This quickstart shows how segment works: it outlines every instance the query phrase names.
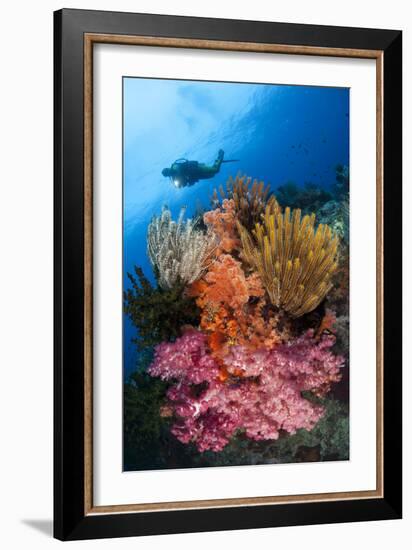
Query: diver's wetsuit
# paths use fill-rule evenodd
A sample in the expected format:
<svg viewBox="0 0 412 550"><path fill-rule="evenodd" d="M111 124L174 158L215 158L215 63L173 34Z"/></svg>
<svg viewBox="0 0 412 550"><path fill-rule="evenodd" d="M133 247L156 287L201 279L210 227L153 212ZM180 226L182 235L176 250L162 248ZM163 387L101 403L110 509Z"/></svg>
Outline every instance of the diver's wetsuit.
<svg viewBox="0 0 412 550"><path fill-rule="evenodd" d="M176 187L183 187L190 186L202 179L209 179L214 177L219 172L224 156L224 150L219 150L218 155L214 163L210 166L203 163L199 163L198 161L190 161L186 159L179 159L173 163L170 168L165 168L162 172L163 176L170 178Z"/></svg>

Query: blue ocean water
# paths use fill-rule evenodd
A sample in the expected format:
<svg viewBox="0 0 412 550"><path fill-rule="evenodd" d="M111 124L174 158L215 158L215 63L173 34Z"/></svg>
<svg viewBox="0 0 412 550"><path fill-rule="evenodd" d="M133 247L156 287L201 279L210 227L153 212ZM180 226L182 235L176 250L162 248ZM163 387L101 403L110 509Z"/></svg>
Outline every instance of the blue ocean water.
<svg viewBox="0 0 412 550"><path fill-rule="evenodd" d="M152 216L160 212L162 205L168 205L175 219L183 205L187 207L186 215L191 217L200 206L209 209L212 192L219 184L224 186L229 175L235 176L238 171L271 184L272 191L289 180L300 186L309 181L328 190L334 183L336 164L349 165L349 89L318 87L133 78L124 78L123 82L124 240L124 288L129 287L127 272L133 272L134 265L139 265L154 284L153 272L146 253L146 231ZM160 172L181 157L209 164L213 163L220 148L224 150L226 159L240 159L235 163L223 164L219 174L212 179L200 181L191 187L177 189ZM124 371L126 375L133 371L136 363L136 349L131 340L135 335L135 329L124 315Z"/></svg>

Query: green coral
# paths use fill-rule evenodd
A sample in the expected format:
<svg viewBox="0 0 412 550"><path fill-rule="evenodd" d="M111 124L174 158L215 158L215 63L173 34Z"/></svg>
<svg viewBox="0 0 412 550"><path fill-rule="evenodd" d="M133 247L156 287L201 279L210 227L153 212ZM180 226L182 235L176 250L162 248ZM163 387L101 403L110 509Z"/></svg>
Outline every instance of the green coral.
<svg viewBox="0 0 412 550"><path fill-rule="evenodd" d="M161 466L161 457L164 450L159 444L164 428L164 421L159 415L159 408L165 397L166 384L158 379L154 379L144 372L135 372L124 386L124 469L129 470L131 465L143 468Z"/></svg>
<svg viewBox="0 0 412 550"><path fill-rule="evenodd" d="M151 347L163 341L173 340L180 335L180 327L187 325L198 325L200 313L193 298L183 297L183 288L180 284L168 289L163 289L152 286L140 267L135 266L135 276L127 273L132 286L124 292L124 310L131 320L133 324L137 329L137 336L134 340L139 350Z"/></svg>
<svg viewBox="0 0 412 550"><path fill-rule="evenodd" d="M159 412L164 404L168 383L152 377L145 372L147 366L140 363L139 369L131 375L124 385L124 445L123 466L125 471L179 468L187 468L194 465L194 456L198 453L193 445L185 445L179 442L170 432L171 418L161 416Z"/></svg>

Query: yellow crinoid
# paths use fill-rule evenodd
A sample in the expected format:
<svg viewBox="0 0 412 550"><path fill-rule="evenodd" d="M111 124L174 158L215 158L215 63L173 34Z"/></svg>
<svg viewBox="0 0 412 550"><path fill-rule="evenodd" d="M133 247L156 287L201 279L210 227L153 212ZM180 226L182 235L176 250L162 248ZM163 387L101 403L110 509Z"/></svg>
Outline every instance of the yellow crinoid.
<svg viewBox="0 0 412 550"><path fill-rule="evenodd" d="M264 286L273 305L284 310L294 317L302 316L316 308L332 287L331 279L338 266L337 257L339 240L328 225L319 224L315 230L315 214L302 216L300 209L291 210L288 206L283 214L277 202L266 206L261 222L256 223L254 229L250 231L238 222L238 228L241 239L244 260L257 270Z"/></svg>

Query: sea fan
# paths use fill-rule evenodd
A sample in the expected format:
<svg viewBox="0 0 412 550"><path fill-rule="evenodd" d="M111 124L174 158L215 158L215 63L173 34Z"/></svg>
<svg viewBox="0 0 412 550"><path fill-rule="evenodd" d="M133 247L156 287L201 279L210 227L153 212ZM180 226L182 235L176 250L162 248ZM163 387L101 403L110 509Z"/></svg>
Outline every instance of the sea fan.
<svg viewBox="0 0 412 550"><path fill-rule="evenodd" d="M251 229L256 223L260 221L268 204L273 209L279 207L274 195L270 193L270 185L256 179L252 182L252 178L238 173L234 179L230 176L226 184L226 192L221 185L218 192L215 188L211 202L215 208L220 206L220 200L231 199L233 203L237 219L246 228Z"/></svg>

